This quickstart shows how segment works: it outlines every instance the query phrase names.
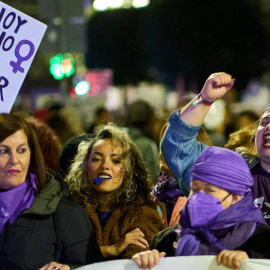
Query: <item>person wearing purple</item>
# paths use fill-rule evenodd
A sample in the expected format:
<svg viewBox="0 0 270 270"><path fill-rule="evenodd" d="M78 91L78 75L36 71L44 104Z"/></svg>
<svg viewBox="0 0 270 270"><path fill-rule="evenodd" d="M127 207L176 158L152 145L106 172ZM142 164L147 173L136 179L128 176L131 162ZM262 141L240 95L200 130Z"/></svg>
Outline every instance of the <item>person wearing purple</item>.
<svg viewBox="0 0 270 270"><path fill-rule="evenodd" d="M195 162L191 169L191 193L184 208L181 212L180 224L176 226L164 230L156 235L153 239L150 244L151 251L135 254L132 259L136 262L139 268L151 268L158 263L160 258L166 256L185 256L208 255L217 255L217 264L223 263L226 266L232 268L239 268L241 259L254 258L270 258L270 248L267 240L270 236L270 230L262 216L260 209L254 206L251 190L253 184L253 180L249 168L244 160L238 153L224 148L216 147L208 147L201 154Z"/></svg>
<svg viewBox="0 0 270 270"><path fill-rule="evenodd" d="M44 160L36 134L32 126L21 117L11 114L0 114L0 270L35 270L39 269L46 270L56 269L69 270L91 263L103 260L98 244L94 237L91 224L83 208L78 204L70 199L68 189L60 175L50 170L46 170Z"/></svg>
<svg viewBox="0 0 270 270"><path fill-rule="evenodd" d="M190 189L190 168L200 154L208 146L195 140L201 126L212 104L217 100L225 95L233 86L235 81L232 76L223 72L212 74L206 81L204 86L200 94L180 111L173 112L169 119L169 125L164 135L161 145L162 152L167 164L178 183L185 196L188 196ZM270 226L270 133L270 106L268 106L258 121L258 125L251 143L251 149L242 147L236 150L244 157L249 166L254 182L252 189L254 204L260 208L265 220Z"/></svg>
<svg viewBox="0 0 270 270"><path fill-rule="evenodd" d="M171 217L173 212L174 208L179 196L183 196L183 192L179 189L177 181L175 180L166 163L160 150L159 157L159 166L161 171L160 172L158 179L158 183L153 187L152 192L153 195L156 200L165 203L166 211L166 224L170 224ZM168 125L168 121L162 128L160 132L160 142Z"/></svg>
<svg viewBox="0 0 270 270"><path fill-rule="evenodd" d="M184 205L186 201L186 197L180 189L178 183L173 176L168 166L165 161L160 150L159 159L159 165L161 171L159 175L158 182L151 191L156 200L160 201L165 203L166 209L167 223L170 226L177 224L179 219L179 212ZM196 140L205 144L209 146L213 146L212 145L210 138L205 129L201 127L196 138ZM162 140L165 131L169 123L167 122L162 128L160 132L160 141ZM177 213L177 216L174 214Z"/></svg>

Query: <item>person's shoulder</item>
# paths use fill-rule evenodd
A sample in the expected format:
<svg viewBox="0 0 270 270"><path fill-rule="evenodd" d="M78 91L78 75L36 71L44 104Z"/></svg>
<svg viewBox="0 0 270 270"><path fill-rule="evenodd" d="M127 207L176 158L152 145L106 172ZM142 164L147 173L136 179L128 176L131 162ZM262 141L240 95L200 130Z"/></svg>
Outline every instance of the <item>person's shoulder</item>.
<svg viewBox="0 0 270 270"><path fill-rule="evenodd" d="M61 224L66 224L65 227L67 228L71 228L80 227L81 232L82 231L91 231L92 227L90 220L85 210L80 204L68 197L62 197L58 205L55 213L58 219Z"/></svg>
<svg viewBox="0 0 270 270"><path fill-rule="evenodd" d="M254 232L249 238L242 246L236 248L240 250L247 252L248 256L251 258L262 258L269 259L270 249L269 243L270 239L270 226L266 225L260 225L262 226L257 226Z"/></svg>
<svg viewBox="0 0 270 270"><path fill-rule="evenodd" d="M254 169L254 168L258 167L260 161L258 156L256 156L248 152L245 148L246 147L239 147L234 150L243 157L247 163L250 169Z"/></svg>
<svg viewBox="0 0 270 270"><path fill-rule="evenodd" d="M62 197L60 201L59 202L58 207L58 211L62 211L68 215L70 215L71 212L81 212L85 214L87 214L86 213L82 205L80 205L80 204L69 197Z"/></svg>
<svg viewBox="0 0 270 270"><path fill-rule="evenodd" d="M267 233L270 235L270 226L268 225L261 225L257 226L252 236L254 236Z"/></svg>
<svg viewBox="0 0 270 270"><path fill-rule="evenodd" d="M253 233L249 238L243 245L244 246L254 245L254 243L259 244L257 243L266 242L268 243L270 239L270 226L268 225L260 225L258 226L257 226Z"/></svg>

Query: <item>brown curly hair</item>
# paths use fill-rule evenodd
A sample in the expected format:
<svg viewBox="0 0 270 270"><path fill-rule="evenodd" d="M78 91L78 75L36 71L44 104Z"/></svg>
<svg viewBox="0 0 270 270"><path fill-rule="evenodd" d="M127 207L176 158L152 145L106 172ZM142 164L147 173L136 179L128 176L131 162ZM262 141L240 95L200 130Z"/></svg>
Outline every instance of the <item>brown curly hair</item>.
<svg viewBox="0 0 270 270"><path fill-rule="evenodd" d="M257 154L255 144L255 133L257 126L257 122L254 122L256 123L247 126L234 132L229 135L229 139L227 143L224 147L229 149L232 150L240 150L245 153L251 155L256 156Z"/></svg>
<svg viewBox="0 0 270 270"><path fill-rule="evenodd" d="M85 205L93 204L95 208L99 208L100 204L97 192L90 184L87 174L87 163L93 147L96 142L102 139L110 139L113 146L114 145L120 145L122 149L122 153L121 157L124 162L123 168L124 174L123 183L113 194L107 203L110 209L114 209L119 207L125 210L137 203L143 203L141 202L151 201L150 192L151 191L150 184L149 172L144 164L142 156L138 148L129 137L128 134L112 124L109 124L95 137L80 143L77 154L66 179L73 198Z"/></svg>
<svg viewBox="0 0 270 270"><path fill-rule="evenodd" d="M47 167L55 171L62 171L58 161L58 157L60 154L62 146L59 139L54 130L49 127L46 123L33 117L30 117L26 119L26 121L31 124L35 131L36 131L39 142L44 158Z"/></svg>

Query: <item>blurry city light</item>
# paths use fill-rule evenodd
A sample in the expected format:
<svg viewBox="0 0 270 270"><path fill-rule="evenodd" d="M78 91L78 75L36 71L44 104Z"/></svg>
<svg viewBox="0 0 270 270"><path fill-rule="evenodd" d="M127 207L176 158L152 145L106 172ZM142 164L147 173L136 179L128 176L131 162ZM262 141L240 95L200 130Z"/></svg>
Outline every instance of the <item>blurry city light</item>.
<svg viewBox="0 0 270 270"><path fill-rule="evenodd" d="M65 76L68 77L72 74L74 73L74 69L72 60L70 59L63 59L62 64L62 69Z"/></svg>
<svg viewBox="0 0 270 270"><path fill-rule="evenodd" d="M109 6L111 8L116 8L114 9L119 8L123 7L124 3L124 1L122 0L112 0L114 1L110 1Z"/></svg>
<svg viewBox="0 0 270 270"><path fill-rule="evenodd" d="M207 115L204 120L204 124L207 129L212 130L216 129L220 124L224 122L226 108L224 100L220 99L219 99L212 105Z"/></svg>
<svg viewBox="0 0 270 270"><path fill-rule="evenodd" d="M73 74L75 70L74 66L74 62L75 62L71 55L72 54L67 53L63 54L59 53L50 59L50 72L53 76L55 80L56 79L58 80L63 78L64 77L69 77Z"/></svg>
<svg viewBox="0 0 270 270"><path fill-rule="evenodd" d="M106 11L108 9L109 3L111 1L107 0L95 0L93 4L94 9L98 11Z"/></svg>
<svg viewBox="0 0 270 270"><path fill-rule="evenodd" d="M93 8L97 11L105 11L108 9L127 8L133 7L136 8L142 8L147 6L150 4L150 0L95 0L93 3Z"/></svg>
<svg viewBox="0 0 270 270"><path fill-rule="evenodd" d="M120 109L122 104L123 104L124 100L124 95L121 90L120 88L114 87L108 87L106 93L106 108L110 110L116 110Z"/></svg>
<svg viewBox="0 0 270 270"><path fill-rule="evenodd" d="M51 58L50 61L50 73L53 75L54 79L62 79L64 76L63 69L62 71L62 66L61 64L63 59L63 55L61 54L57 54L57 55Z"/></svg>
<svg viewBox="0 0 270 270"><path fill-rule="evenodd" d="M148 6L150 2L150 0L133 0L133 3L132 4L134 8L142 8Z"/></svg>
<svg viewBox="0 0 270 270"><path fill-rule="evenodd" d="M75 87L75 93L78 95L84 95L89 91L90 87L89 83L85 81L82 81L78 83Z"/></svg>

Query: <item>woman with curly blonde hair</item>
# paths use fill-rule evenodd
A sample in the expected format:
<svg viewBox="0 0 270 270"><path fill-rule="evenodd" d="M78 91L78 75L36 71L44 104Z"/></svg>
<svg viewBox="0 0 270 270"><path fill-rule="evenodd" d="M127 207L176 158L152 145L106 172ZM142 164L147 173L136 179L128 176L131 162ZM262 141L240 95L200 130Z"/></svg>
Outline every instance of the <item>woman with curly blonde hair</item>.
<svg viewBox="0 0 270 270"><path fill-rule="evenodd" d="M107 258L130 258L139 251L148 250L148 243L157 232L164 228L161 218L158 213L150 195L151 189L149 178L149 173L143 161L141 153L137 147L126 133L113 125L107 125L96 137L82 142L79 146L77 155L66 180L69 186L73 199L83 205L94 227L103 256Z"/></svg>

